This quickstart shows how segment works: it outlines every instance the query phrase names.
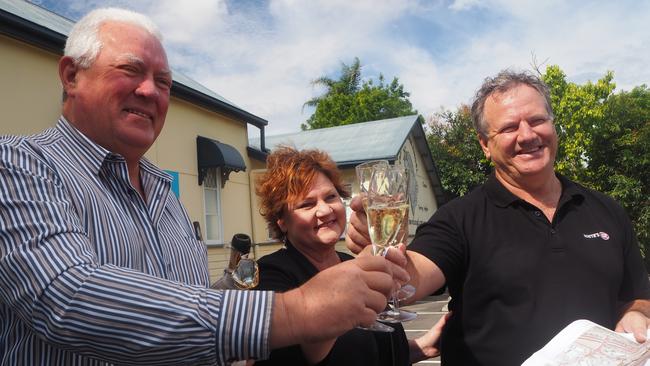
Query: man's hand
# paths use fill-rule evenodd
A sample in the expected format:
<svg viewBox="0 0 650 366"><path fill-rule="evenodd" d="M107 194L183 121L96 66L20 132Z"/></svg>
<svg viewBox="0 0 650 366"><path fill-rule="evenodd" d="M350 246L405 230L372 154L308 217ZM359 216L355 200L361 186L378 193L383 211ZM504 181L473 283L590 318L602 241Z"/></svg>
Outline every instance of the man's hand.
<svg viewBox="0 0 650 366"><path fill-rule="evenodd" d="M395 265L407 269L406 246L403 244L399 244L395 247L389 247L385 253L384 257ZM359 254L358 252L358 257L370 256L374 255L372 246L370 245L364 248ZM399 278L394 278L394 284L393 291L398 291L407 282L401 282Z"/></svg>
<svg viewBox="0 0 650 366"><path fill-rule="evenodd" d="M331 339L344 333L358 325L368 326L374 322L378 313L384 309L395 282L404 283L408 281L408 274L403 267L406 259L402 257L403 263L397 264L393 261L379 256L365 256L336 265L324 270L300 287L282 294L276 294L271 325L271 349L299 343L316 342ZM399 252L395 251L393 255L399 257Z"/></svg>
<svg viewBox="0 0 650 366"><path fill-rule="evenodd" d="M647 333L650 328L650 319L640 311L634 310L626 311L617 324L615 330L618 332L633 333L634 336L637 342L644 343L647 339Z"/></svg>
<svg viewBox="0 0 650 366"><path fill-rule="evenodd" d="M619 332L632 333L634 336L637 342L642 343L647 340L647 332L650 327L650 300L637 299L625 305L623 309L623 313L616 326L615 331Z"/></svg>
<svg viewBox="0 0 650 366"><path fill-rule="evenodd" d="M360 253L363 249L371 244L367 223L367 220L360 196L355 196L349 205L352 210L350 217L350 223L346 235L346 244L349 250L356 254Z"/></svg>

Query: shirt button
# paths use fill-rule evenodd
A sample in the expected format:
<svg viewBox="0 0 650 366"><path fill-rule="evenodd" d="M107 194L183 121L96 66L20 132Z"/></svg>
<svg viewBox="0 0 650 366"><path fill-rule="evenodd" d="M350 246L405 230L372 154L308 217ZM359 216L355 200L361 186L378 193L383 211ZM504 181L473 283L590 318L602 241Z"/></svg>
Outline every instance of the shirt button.
<svg viewBox="0 0 650 366"><path fill-rule="evenodd" d="M534 211L534 215L538 217L541 216L541 212L539 211Z"/></svg>
<svg viewBox="0 0 650 366"><path fill-rule="evenodd" d="M556 230L554 229L552 229L550 230L551 234L555 234L556 232Z"/></svg>

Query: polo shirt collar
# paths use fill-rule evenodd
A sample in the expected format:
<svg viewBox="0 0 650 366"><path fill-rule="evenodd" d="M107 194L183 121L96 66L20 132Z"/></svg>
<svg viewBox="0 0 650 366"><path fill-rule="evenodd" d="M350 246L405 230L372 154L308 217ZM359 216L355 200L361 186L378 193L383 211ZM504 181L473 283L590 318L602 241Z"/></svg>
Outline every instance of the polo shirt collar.
<svg viewBox="0 0 650 366"><path fill-rule="evenodd" d="M579 201L585 199L581 189L579 185L560 174L556 172L556 175L560 181L562 186L562 194L560 200L558 204L558 208L562 206L566 203L572 201Z"/></svg>
<svg viewBox="0 0 650 366"><path fill-rule="evenodd" d="M504 187L502 183L497 179L495 173L492 171L485 184L486 193L491 200L499 207L506 207L516 202L524 201L518 197ZM580 190L577 184L558 173L555 173L561 183L562 191L558 207L561 207L564 203L578 199L582 199L583 195Z"/></svg>

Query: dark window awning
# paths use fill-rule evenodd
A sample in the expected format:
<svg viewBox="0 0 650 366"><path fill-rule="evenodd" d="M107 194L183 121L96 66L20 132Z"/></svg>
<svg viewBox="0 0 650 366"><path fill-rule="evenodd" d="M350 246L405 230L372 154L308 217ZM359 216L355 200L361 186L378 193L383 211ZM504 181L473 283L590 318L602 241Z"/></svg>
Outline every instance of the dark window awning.
<svg viewBox="0 0 650 366"><path fill-rule="evenodd" d="M199 185L202 185L208 168L221 168L221 172L222 176L221 183L223 187L228 179L230 172L245 171L246 167L242 156L233 146L205 137L197 136L197 150L198 172L198 179Z"/></svg>

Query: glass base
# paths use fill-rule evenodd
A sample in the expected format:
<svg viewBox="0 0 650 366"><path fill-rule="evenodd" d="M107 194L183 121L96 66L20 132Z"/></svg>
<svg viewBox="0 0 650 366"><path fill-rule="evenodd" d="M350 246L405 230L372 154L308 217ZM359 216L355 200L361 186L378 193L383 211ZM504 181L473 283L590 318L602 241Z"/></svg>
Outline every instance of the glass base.
<svg viewBox="0 0 650 366"><path fill-rule="evenodd" d="M417 314L413 312L402 310L397 311L390 309L392 310L387 310L379 314L378 315L378 321L382 322L391 323L398 323L410 321L416 318Z"/></svg>
<svg viewBox="0 0 650 366"><path fill-rule="evenodd" d="M394 328L381 323L377 321L376 320L373 324L367 327L361 326L357 326L358 329L366 330L370 331L379 332L383 332L387 333L392 332L395 330Z"/></svg>

